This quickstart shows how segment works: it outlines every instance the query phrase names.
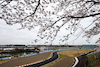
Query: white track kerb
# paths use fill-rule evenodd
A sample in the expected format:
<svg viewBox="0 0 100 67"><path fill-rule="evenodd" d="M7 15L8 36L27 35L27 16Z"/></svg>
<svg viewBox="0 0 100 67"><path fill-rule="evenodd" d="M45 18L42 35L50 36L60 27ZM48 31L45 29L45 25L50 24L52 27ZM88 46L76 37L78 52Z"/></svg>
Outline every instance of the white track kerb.
<svg viewBox="0 0 100 67"><path fill-rule="evenodd" d="M77 57L75 57L76 62L75 63L72 67L75 67L78 63L79 61Z"/></svg>

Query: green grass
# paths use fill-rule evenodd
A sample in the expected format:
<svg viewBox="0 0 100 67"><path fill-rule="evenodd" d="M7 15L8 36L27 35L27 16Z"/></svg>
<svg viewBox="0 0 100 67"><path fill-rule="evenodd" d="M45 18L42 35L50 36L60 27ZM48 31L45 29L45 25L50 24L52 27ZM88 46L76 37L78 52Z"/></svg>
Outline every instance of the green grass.
<svg viewBox="0 0 100 67"><path fill-rule="evenodd" d="M98 62L100 62L100 52L95 54L89 55L87 56L88 60L88 66L86 67L92 67L99 64ZM94 57L95 56L99 59L95 59Z"/></svg>
<svg viewBox="0 0 100 67"><path fill-rule="evenodd" d="M59 60L60 58L69 57L69 56L63 54L59 54Z"/></svg>

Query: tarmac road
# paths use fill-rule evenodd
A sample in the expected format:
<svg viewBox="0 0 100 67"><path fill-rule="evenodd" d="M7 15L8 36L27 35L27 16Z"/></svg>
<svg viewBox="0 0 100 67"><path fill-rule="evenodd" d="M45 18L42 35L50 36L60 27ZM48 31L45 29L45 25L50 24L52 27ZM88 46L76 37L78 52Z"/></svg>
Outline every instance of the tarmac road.
<svg viewBox="0 0 100 67"><path fill-rule="evenodd" d="M32 56L24 57L14 58L6 62L0 64L0 67L13 67L25 64L30 63L44 59L49 57L51 53L52 52L46 52L48 53L38 54Z"/></svg>
<svg viewBox="0 0 100 67"><path fill-rule="evenodd" d="M79 63L75 66L78 67L86 67L86 65L87 57L85 56L80 56L78 57L79 61Z"/></svg>
<svg viewBox="0 0 100 67"><path fill-rule="evenodd" d="M76 66L77 67L87 67L88 62L88 58L85 56L92 52L94 52L95 51L91 51L91 52L89 52L78 57L79 62L78 63Z"/></svg>
<svg viewBox="0 0 100 67"><path fill-rule="evenodd" d="M67 57L63 58L59 61L49 66L46 67L72 67L73 62L73 58L71 57Z"/></svg>
<svg viewBox="0 0 100 67"><path fill-rule="evenodd" d="M54 52L51 58L43 61L44 62L40 62L32 65L26 66L24 67L39 67L49 63L57 59L58 57L58 56L57 52Z"/></svg>

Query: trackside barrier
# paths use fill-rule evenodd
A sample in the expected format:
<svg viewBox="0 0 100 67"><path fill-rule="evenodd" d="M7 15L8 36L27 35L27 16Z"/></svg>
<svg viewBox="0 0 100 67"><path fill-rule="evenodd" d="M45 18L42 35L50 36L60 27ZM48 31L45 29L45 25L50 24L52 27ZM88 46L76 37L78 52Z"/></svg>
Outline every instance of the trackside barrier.
<svg viewBox="0 0 100 67"><path fill-rule="evenodd" d="M25 56L21 56L19 57L23 57Z"/></svg>
<svg viewBox="0 0 100 67"><path fill-rule="evenodd" d="M28 55L24 55L24 57L30 56Z"/></svg>
<svg viewBox="0 0 100 67"><path fill-rule="evenodd" d="M56 51L64 51L73 50L77 50L75 49L59 49Z"/></svg>
<svg viewBox="0 0 100 67"><path fill-rule="evenodd" d="M76 60L74 65L71 67L75 67L78 63L79 61L77 57L75 57L75 61Z"/></svg>
<svg viewBox="0 0 100 67"><path fill-rule="evenodd" d="M69 49L59 49L61 50L57 50L60 51L65 51Z"/></svg>
<svg viewBox="0 0 100 67"><path fill-rule="evenodd" d="M89 55L97 53L99 53L95 51L88 54Z"/></svg>
<svg viewBox="0 0 100 67"><path fill-rule="evenodd" d="M34 55L36 54L31 54Z"/></svg>
<svg viewBox="0 0 100 67"><path fill-rule="evenodd" d="M4 60L11 59L11 57L6 57L4 58L0 58L0 60Z"/></svg>
<svg viewBox="0 0 100 67"><path fill-rule="evenodd" d="M39 54L46 53L47 52L51 52L55 50L46 50L44 51L40 51Z"/></svg>
<svg viewBox="0 0 100 67"><path fill-rule="evenodd" d="M40 51L39 54L46 53L47 52L51 52L55 50L47 50L45 51ZM76 50L74 49L60 49L55 51L61 51L72 50Z"/></svg>

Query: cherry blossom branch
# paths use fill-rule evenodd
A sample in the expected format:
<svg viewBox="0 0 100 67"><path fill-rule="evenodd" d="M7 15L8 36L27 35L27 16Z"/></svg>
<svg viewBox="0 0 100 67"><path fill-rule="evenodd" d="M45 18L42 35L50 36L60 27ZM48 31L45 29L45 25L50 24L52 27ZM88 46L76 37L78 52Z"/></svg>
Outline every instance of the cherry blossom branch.
<svg viewBox="0 0 100 67"><path fill-rule="evenodd" d="M100 15L100 13L94 13L96 14L92 14L85 16L79 16L81 17L77 16L70 16L68 17L75 18L85 18L89 17L93 16L91 17L98 15Z"/></svg>

